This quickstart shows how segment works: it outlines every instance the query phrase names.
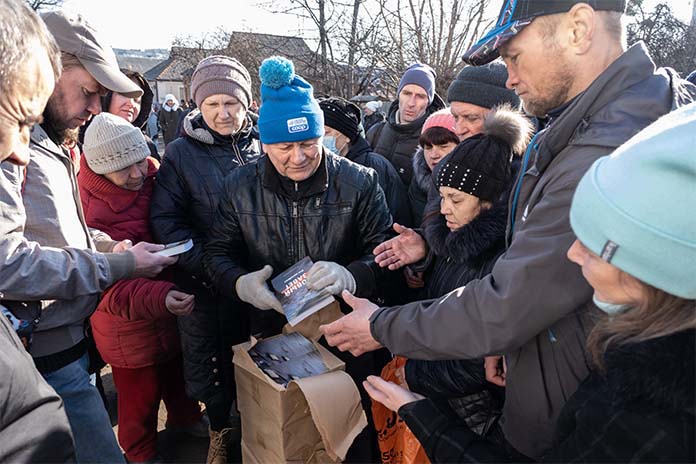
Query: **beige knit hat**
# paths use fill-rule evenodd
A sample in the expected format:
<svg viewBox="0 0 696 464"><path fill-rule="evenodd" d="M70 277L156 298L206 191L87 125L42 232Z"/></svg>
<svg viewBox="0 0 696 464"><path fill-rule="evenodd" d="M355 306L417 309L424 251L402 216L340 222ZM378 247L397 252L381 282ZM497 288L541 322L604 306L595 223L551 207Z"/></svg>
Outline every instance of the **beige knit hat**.
<svg viewBox="0 0 696 464"><path fill-rule="evenodd" d="M247 110L252 100L251 89L251 80L248 70L236 59L220 55L214 55L201 60L197 66L191 78L191 92L196 105L200 108L204 99L211 95L224 94L232 96L238 99Z"/></svg>
<svg viewBox="0 0 696 464"><path fill-rule="evenodd" d="M144 136L141 131L123 118L106 112L103 112L95 116L85 133L83 150L88 166L96 173L101 175L118 171L141 161L151 154Z"/></svg>

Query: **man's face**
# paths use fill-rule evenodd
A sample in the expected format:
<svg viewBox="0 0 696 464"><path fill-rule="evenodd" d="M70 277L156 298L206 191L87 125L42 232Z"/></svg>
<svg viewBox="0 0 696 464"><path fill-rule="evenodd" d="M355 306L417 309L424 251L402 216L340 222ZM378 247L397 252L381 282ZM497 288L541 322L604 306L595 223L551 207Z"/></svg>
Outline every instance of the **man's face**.
<svg viewBox="0 0 696 464"><path fill-rule="evenodd" d="M545 116L550 111L560 106L568 101L575 77L574 67L565 54L562 46L557 43L555 37L543 37L541 21L537 18L500 49L501 56L507 65L508 73L507 87L515 90L523 102L525 110L529 113L539 117ZM562 27L560 24L555 36L558 37Z"/></svg>
<svg viewBox="0 0 696 464"><path fill-rule="evenodd" d="M399 94L399 107L400 123L409 123L413 122L422 116L425 112L429 103L427 92L420 86L413 84L409 84L404 86Z"/></svg>
<svg viewBox="0 0 696 464"><path fill-rule="evenodd" d="M455 122L455 132L459 139L461 141L478 134L483 131L485 117L490 110L484 107L464 102L451 101L450 106L450 111L454 118Z"/></svg>
<svg viewBox="0 0 696 464"><path fill-rule="evenodd" d="M75 130L84 125L92 116L101 113L101 106L100 97L106 94L106 90L89 73L86 69L80 66L73 66L64 70L61 77L56 84L55 90L49 99L46 112L53 130L59 133L70 130Z"/></svg>
<svg viewBox="0 0 696 464"><path fill-rule="evenodd" d="M33 124L40 122L43 110L54 88L55 83L53 69L48 56L44 48L37 44L32 53L30 53L22 67L23 71L18 72L20 77L8 94L0 98L0 161L6 160L19 165L26 165L29 160L28 148L30 137L30 130Z"/></svg>
<svg viewBox="0 0 696 464"><path fill-rule="evenodd" d="M272 144L264 144L263 147L266 154L278 173L296 182L300 182L305 180L312 176L316 171L321 161L321 155L322 137L298 142L284 142Z"/></svg>

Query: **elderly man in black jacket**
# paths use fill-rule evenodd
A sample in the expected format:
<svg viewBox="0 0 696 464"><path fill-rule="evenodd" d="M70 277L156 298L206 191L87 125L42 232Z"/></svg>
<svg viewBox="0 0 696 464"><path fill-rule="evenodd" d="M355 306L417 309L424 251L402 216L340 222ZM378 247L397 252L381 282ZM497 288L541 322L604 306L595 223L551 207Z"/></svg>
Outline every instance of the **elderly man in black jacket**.
<svg viewBox="0 0 696 464"><path fill-rule="evenodd" d="M391 219L384 195L374 171L335 155L323 147L324 120L323 113L313 95L312 86L295 74L291 61L274 56L263 62L260 70L262 103L258 122L260 137L266 155L256 163L238 168L226 179L224 192L206 246L205 265L214 285L222 295L250 304L258 310L252 310L252 329L265 335L279 333L286 319L272 311L257 311L273 309L282 313L281 304L268 287L267 280L307 256L315 262L307 276L307 287L339 295L344 289L353 294L369 297L373 295L382 272L375 262L371 251L389 235ZM371 355L347 362L347 372L361 381L366 374L380 370ZM363 461L372 457L362 456Z"/></svg>

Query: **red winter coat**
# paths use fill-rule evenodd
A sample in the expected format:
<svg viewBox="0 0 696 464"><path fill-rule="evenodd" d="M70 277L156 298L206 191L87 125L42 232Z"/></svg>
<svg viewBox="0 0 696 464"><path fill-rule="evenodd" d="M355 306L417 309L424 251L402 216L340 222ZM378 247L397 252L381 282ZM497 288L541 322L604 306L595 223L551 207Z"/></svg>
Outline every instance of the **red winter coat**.
<svg viewBox="0 0 696 464"><path fill-rule="evenodd" d="M97 347L104 361L114 366L124 368L137 368L151 365L176 357L181 351L176 325L176 318L166 309L165 300L167 293L174 288L174 284L161 280L138 278L117 282L106 290L91 319L92 329ZM87 225L109 234L116 241L129 239L136 243L142 241L152 241L149 225L149 209L155 175L159 166L155 160L148 158L149 166L145 183L139 191L130 191L116 186L104 177L93 172L82 157L78 180L81 198Z"/></svg>

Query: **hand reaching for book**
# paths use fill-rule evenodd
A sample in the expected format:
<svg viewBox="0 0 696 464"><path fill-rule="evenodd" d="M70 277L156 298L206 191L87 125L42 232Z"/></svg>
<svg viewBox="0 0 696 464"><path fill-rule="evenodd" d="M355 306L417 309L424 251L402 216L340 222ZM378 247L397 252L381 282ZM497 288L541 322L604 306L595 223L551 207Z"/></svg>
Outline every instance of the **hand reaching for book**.
<svg viewBox="0 0 696 464"><path fill-rule="evenodd" d="M348 269L334 262L318 261L312 266L307 274L307 287L311 290L319 291L324 290L333 295L339 295L344 289L350 293L354 295L356 288L355 279Z"/></svg>
<svg viewBox="0 0 696 464"><path fill-rule="evenodd" d="M281 304L274 294L270 290L266 282L271 277L273 270L272 266L266 265L263 269L246 274L238 278L235 287L239 299L250 304L258 309L265 310L273 309L282 314L284 314Z"/></svg>

